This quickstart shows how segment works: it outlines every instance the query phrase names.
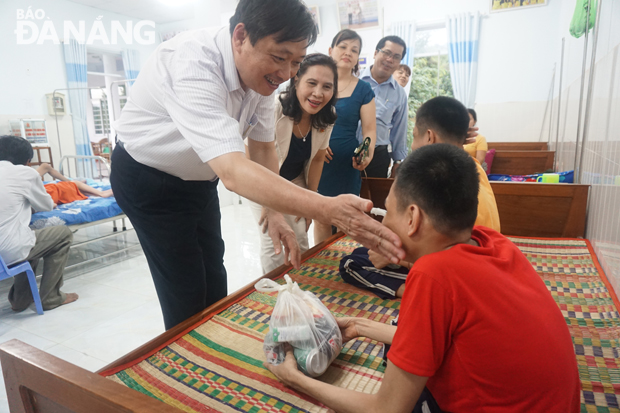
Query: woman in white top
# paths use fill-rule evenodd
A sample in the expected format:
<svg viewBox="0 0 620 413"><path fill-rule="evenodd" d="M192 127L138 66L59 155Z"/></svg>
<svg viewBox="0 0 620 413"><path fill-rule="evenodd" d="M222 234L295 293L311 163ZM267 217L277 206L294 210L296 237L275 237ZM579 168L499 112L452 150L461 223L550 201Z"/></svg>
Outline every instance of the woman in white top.
<svg viewBox="0 0 620 413"><path fill-rule="evenodd" d="M338 74L336 65L330 57L319 53L309 55L304 59L296 76L292 79L289 87L277 99L275 111L275 139L280 168L279 175L301 187L317 192L327 149L336 115L334 105L336 101L337 81ZM261 229L261 262L265 273L271 271L284 263L284 254L276 255L272 241L265 231ZM308 218L285 215L286 222L293 228L302 253L309 248L307 232L312 220ZM265 226L266 209L257 204L252 204L253 212L260 225Z"/></svg>

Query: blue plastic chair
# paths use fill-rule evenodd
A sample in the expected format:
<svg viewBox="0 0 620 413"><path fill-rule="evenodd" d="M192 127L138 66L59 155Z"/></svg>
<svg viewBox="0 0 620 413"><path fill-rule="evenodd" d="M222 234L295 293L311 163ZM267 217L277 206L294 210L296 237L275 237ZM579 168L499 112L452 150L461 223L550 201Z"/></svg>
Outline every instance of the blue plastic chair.
<svg viewBox="0 0 620 413"><path fill-rule="evenodd" d="M40 315L43 315L43 311L40 297L36 281L35 275L28 261L13 265L9 268L5 263L1 256L0 259L0 280L14 277L19 274L26 272L31 289L35 304L37 313Z"/></svg>

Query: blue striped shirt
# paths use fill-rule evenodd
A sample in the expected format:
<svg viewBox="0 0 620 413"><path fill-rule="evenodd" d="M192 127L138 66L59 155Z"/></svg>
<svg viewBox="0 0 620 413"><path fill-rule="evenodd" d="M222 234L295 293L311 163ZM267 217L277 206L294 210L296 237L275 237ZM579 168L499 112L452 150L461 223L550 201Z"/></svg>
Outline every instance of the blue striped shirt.
<svg viewBox="0 0 620 413"><path fill-rule="evenodd" d="M386 81L380 84L371 76L370 67L367 67L359 78L370 84L375 94L376 112L376 124L377 134L376 145L386 145L391 144L392 148L392 159L396 161L404 159L408 155L407 140L407 130L408 106L406 92L396 81L392 76ZM358 129L357 135L360 142L363 140L361 126Z"/></svg>

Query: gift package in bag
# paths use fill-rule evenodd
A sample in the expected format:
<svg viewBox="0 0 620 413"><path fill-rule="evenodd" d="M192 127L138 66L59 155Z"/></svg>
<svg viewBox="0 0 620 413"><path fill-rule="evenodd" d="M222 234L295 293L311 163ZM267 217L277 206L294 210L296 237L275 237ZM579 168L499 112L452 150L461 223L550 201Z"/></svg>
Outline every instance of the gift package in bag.
<svg viewBox="0 0 620 413"><path fill-rule="evenodd" d="M293 347L299 370L311 377L317 377L324 373L342 349L342 335L335 319L331 313L315 295L310 292L301 290L296 282L292 282L289 274L285 275L286 284L281 285L270 279L261 279L255 285L256 290L262 292L278 292L277 300L270 321L270 328L266 335L263 348L268 362L277 365L284 361L285 355L283 344L288 343Z"/></svg>

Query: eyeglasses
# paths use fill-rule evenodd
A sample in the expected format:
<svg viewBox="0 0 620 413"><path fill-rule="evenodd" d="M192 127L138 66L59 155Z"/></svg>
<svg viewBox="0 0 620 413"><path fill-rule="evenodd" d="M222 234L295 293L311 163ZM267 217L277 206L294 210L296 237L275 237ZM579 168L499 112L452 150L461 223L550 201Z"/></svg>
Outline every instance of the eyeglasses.
<svg viewBox="0 0 620 413"><path fill-rule="evenodd" d="M387 59L392 59L399 62L400 61L401 61L403 56L399 54L394 54L390 51L388 50L378 49L385 57Z"/></svg>

